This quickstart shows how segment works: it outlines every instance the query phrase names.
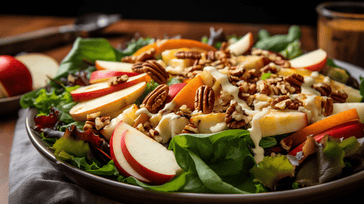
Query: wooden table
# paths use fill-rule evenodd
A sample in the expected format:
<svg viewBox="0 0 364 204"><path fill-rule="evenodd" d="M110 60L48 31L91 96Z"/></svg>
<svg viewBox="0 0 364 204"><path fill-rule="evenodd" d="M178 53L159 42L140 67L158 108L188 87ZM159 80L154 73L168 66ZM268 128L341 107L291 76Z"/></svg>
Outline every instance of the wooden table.
<svg viewBox="0 0 364 204"><path fill-rule="evenodd" d="M243 35L248 32L255 34L261 29L265 28L272 34L286 34L290 25L272 25L242 24L236 23L232 24L226 23L194 22L149 21L147 20L122 20L105 29L99 37L104 37L108 39L113 46L117 46L121 43L130 40L137 31L142 37L149 36L162 39L164 35L173 36L179 34L184 38L200 40L202 36L209 35L209 29L212 25L216 29L223 28L225 35L232 35L234 34ZM0 16L0 38L48 27L55 26L65 25L73 23L74 19L70 18L49 17L27 16ZM16 114L9 116L3 116L0 120L0 139L1 137L0 147L0 203L7 203L8 189L8 177L10 154L12 143L12 137L14 132L15 124L18 119ZM316 28L311 26L301 26L302 36L301 40L303 48L308 51L313 50L317 48L316 32ZM68 43L51 49L40 51L54 58L59 62L66 56L72 47L72 43Z"/></svg>

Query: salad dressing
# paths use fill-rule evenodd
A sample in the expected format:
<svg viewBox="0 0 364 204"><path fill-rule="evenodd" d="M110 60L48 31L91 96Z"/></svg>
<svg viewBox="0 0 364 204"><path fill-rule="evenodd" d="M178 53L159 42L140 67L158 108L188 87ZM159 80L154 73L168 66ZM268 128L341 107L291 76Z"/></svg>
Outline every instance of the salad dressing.
<svg viewBox="0 0 364 204"><path fill-rule="evenodd" d="M252 127L247 130L250 132L250 136L253 141L255 145L255 148L253 149L254 155L255 162L258 163L263 160L264 156L264 150L263 148L259 146L260 140L262 139L262 135L260 125L260 120L263 116L269 112L269 110L268 108L264 108L262 111L254 115L252 121L250 122L251 126Z"/></svg>

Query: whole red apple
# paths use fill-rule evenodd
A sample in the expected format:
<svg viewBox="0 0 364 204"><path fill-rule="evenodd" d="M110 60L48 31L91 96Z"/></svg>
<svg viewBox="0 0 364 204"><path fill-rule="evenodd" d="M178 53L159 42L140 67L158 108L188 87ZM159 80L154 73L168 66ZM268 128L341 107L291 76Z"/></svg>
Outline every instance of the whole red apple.
<svg viewBox="0 0 364 204"><path fill-rule="evenodd" d="M16 59L12 56L6 55L2 55L0 58L0 92L3 92L6 97L9 97L18 95L23 94L27 92L32 91L32 85L33 83L31 74L28 68L22 63Z"/></svg>

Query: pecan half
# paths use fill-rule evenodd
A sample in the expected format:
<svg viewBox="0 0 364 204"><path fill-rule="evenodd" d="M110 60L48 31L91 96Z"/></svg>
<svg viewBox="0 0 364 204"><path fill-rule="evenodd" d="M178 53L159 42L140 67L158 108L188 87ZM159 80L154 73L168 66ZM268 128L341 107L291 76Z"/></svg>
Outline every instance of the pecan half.
<svg viewBox="0 0 364 204"><path fill-rule="evenodd" d="M345 92L338 90L334 90L336 91L332 91L330 96L334 101L334 103L345 103L347 98L348 98L348 94L345 93Z"/></svg>
<svg viewBox="0 0 364 204"><path fill-rule="evenodd" d="M143 66L143 62L139 62L134 64L133 65L131 69L135 72L138 73L144 73Z"/></svg>
<svg viewBox="0 0 364 204"><path fill-rule="evenodd" d="M151 92L146 96L142 103L140 107L144 107L151 113L157 113L164 104L164 103L168 96L169 91L169 87L165 84L162 84L157 87Z"/></svg>
<svg viewBox="0 0 364 204"><path fill-rule="evenodd" d="M332 114L333 112L333 106L334 100L332 98L325 96L323 98L322 96L321 105L322 110L321 108L321 110L322 114L326 117Z"/></svg>
<svg viewBox="0 0 364 204"><path fill-rule="evenodd" d="M328 84L324 83L316 83L318 84L313 84L312 87L313 88L318 91L320 92L321 96L328 96L330 95L332 90L330 86Z"/></svg>
<svg viewBox="0 0 364 204"><path fill-rule="evenodd" d="M253 118L245 113L245 112L239 104L235 101L233 103L232 102L226 112L225 117L225 122L229 128L233 129L237 129L242 127L249 123L252 119Z"/></svg>
<svg viewBox="0 0 364 204"><path fill-rule="evenodd" d="M290 85L295 86L301 87L301 86L304 82L304 77L302 75L296 74L292 74L292 75L285 77L284 80L288 82Z"/></svg>
<svg viewBox="0 0 364 204"><path fill-rule="evenodd" d="M195 97L195 101L194 106L195 104L195 110L200 111L202 111L202 113L207 114L211 113L214 107L215 97L215 96L214 92L210 86L206 85L201 85L196 91Z"/></svg>
<svg viewBox="0 0 364 204"><path fill-rule="evenodd" d="M169 77L169 75L166 71L163 66L159 64L156 60L148 60L142 64L142 68L144 72L148 74L153 80L159 84L166 84Z"/></svg>

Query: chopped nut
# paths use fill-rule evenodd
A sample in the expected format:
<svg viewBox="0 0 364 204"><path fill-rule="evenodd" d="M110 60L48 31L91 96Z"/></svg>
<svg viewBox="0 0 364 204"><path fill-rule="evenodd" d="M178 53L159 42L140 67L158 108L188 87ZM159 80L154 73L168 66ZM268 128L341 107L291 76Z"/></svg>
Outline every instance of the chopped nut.
<svg viewBox="0 0 364 204"><path fill-rule="evenodd" d="M95 127L95 123L91 121L86 121L84 126L83 127L84 132L85 131L89 129L93 129Z"/></svg>
<svg viewBox="0 0 364 204"><path fill-rule="evenodd" d="M136 56L126 56L122 58L121 61L121 62L134 63L136 62Z"/></svg>
<svg viewBox="0 0 364 204"><path fill-rule="evenodd" d="M179 59L192 59L197 60L201 59L201 54L200 52L192 51L179 51L175 53L175 56Z"/></svg>
<svg viewBox="0 0 364 204"><path fill-rule="evenodd" d="M164 103L168 96L169 91L169 87L165 84L162 84L157 87L145 97L141 105L141 107L145 107L149 112L153 113L157 113L164 104Z"/></svg>
<svg viewBox="0 0 364 204"><path fill-rule="evenodd" d="M292 99L288 96L286 95L282 95L275 99L271 102L271 107L273 108L282 110L287 109L291 109L298 110L299 107L304 105L303 104L303 103L297 99Z"/></svg>
<svg viewBox="0 0 364 204"><path fill-rule="evenodd" d="M270 85L266 82L262 80L260 80L256 83L257 85L257 89L259 93L263 94L270 95L271 93Z"/></svg>
<svg viewBox="0 0 364 204"><path fill-rule="evenodd" d="M142 64L142 67L145 73L147 73L153 80L159 84L166 84L169 77L169 75L166 71L163 66L159 64L156 60L148 60Z"/></svg>
<svg viewBox="0 0 364 204"><path fill-rule="evenodd" d="M304 77L302 75L296 74L292 74L292 75L285 77L284 80L288 82L290 85L295 86L301 87L301 86L304 82Z"/></svg>
<svg viewBox="0 0 364 204"><path fill-rule="evenodd" d="M245 112L239 104L235 101L233 102L232 102L226 112L225 118L225 122L229 128L233 129L237 129L242 127L244 126L252 120L252 117L246 114Z"/></svg>
<svg viewBox="0 0 364 204"><path fill-rule="evenodd" d="M153 48L151 48L151 49L142 53L138 56L136 57L135 61L138 62L144 62L148 60L153 60L154 58L155 60L154 55L156 52L157 51Z"/></svg>
<svg viewBox="0 0 364 204"><path fill-rule="evenodd" d="M94 112L96 113L87 114L87 121L94 121L96 118L101 116L101 112Z"/></svg>
<svg viewBox="0 0 364 204"><path fill-rule="evenodd" d="M126 75L118 76L111 77L108 81L108 83L111 87L112 86L123 83L127 82L129 78L128 75L124 74Z"/></svg>
<svg viewBox="0 0 364 204"><path fill-rule="evenodd" d="M111 124L110 123L110 118L111 120L110 116L106 116L108 117L96 117L95 122L95 126L96 130L100 130L107 125Z"/></svg>
<svg viewBox="0 0 364 204"><path fill-rule="evenodd" d="M215 96L214 92L210 86L206 85L201 85L197 90L195 96L195 101L194 106L195 104L195 110L200 111L202 111L202 113L207 114L211 113L213 109L215 100Z"/></svg>
<svg viewBox="0 0 364 204"><path fill-rule="evenodd" d="M188 123L184 128L182 132L183 133L198 133L198 129L194 124L190 123Z"/></svg>
<svg viewBox="0 0 364 204"><path fill-rule="evenodd" d="M136 127L140 124L144 124L145 122L149 121L150 117L145 113L141 113L134 121L133 127L135 128Z"/></svg>
<svg viewBox="0 0 364 204"><path fill-rule="evenodd" d="M192 111L186 106L188 105L182 104L184 105L180 106L179 111L176 112L176 114L187 118L190 118L191 116Z"/></svg>

